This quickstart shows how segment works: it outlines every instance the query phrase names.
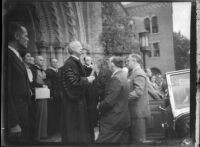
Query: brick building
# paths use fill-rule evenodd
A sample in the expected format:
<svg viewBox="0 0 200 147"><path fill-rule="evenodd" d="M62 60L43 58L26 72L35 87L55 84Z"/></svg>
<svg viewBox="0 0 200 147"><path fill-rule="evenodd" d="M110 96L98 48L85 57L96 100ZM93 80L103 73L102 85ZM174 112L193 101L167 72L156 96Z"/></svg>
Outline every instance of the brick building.
<svg viewBox="0 0 200 147"><path fill-rule="evenodd" d="M166 3L140 2L136 2L138 3L134 3L124 4L125 9L128 11L129 15L133 17L136 21L139 20L138 18L142 19L143 25L144 28L149 31L149 35L151 50L151 52L146 54L146 67L147 67L151 68L153 72L160 72L163 74L169 71L171 71L175 70L174 48L173 43L173 26L172 13L173 15L172 7L172 3ZM140 26L141 28L141 23L137 24L135 21L136 27L136 32Z"/></svg>

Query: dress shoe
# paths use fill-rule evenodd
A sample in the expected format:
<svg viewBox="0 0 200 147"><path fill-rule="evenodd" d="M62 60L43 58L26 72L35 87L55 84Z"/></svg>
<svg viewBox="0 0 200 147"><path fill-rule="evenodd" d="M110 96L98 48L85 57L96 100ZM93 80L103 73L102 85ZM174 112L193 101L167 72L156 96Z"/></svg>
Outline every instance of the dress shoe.
<svg viewBox="0 0 200 147"><path fill-rule="evenodd" d="M42 137L39 139L43 140L47 140L51 138L49 137Z"/></svg>
<svg viewBox="0 0 200 147"><path fill-rule="evenodd" d="M147 144L152 143L154 142L151 140L144 140L139 143Z"/></svg>

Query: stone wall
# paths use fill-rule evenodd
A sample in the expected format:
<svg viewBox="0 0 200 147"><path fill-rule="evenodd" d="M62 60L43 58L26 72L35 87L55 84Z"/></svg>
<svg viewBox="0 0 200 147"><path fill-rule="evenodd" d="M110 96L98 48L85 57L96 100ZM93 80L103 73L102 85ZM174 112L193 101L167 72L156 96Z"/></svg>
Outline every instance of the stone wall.
<svg viewBox="0 0 200 147"><path fill-rule="evenodd" d="M38 2L34 1L23 2L18 2L10 0L7 4L6 12L9 14L9 18L11 21L15 20L24 22L25 25L28 30L30 39L28 48L29 48L32 55L34 56L39 54L45 57L48 65L51 58L57 58L60 64L63 65L63 63L66 59L68 57L67 46L68 43L73 40L79 40L83 45L85 47L90 49L92 54L102 54L102 49L99 42L99 37L102 31L101 8L101 2L67 2L61 1L57 2L53 1Z"/></svg>

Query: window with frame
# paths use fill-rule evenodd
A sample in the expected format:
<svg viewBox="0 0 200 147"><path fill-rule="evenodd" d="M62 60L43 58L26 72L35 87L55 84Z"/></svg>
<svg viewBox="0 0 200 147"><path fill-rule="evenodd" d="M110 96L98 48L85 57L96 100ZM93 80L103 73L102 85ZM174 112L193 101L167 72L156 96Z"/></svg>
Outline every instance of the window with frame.
<svg viewBox="0 0 200 147"><path fill-rule="evenodd" d="M147 56L149 57L152 57L152 50L150 50L147 52ZM150 42L150 48L152 49L152 44Z"/></svg>
<svg viewBox="0 0 200 147"><path fill-rule="evenodd" d="M158 42L152 44L153 52L153 56L156 57L160 57L160 46Z"/></svg>
<svg viewBox="0 0 200 147"><path fill-rule="evenodd" d="M158 33L158 20L157 16L153 16L151 20L152 20L152 33Z"/></svg>
<svg viewBox="0 0 200 147"><path fill-rule="evenodd" d="M144 25L146 30L150 33L150 19L149 18L145 18L144 21Z"/></svg>

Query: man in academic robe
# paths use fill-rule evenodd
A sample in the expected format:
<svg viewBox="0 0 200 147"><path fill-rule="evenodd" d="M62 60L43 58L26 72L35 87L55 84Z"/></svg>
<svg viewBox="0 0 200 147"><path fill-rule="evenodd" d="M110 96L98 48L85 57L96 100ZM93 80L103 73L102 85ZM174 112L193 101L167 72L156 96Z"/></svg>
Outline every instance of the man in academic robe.
<svg viewBox="0 0 200 147"><path fill-rule="evenodd" d="M69 49L70 57L66 60L64 65L61 69L61 78L63 95L62 98L62 128L61 132L62 140L63 143L89 143L92 141L92 137L91 130L88 119L88 113L86 101L86 93L87 87L95 78L94 76L90 76L86 77L86 74L82 64L80 61L80 58L82 47L81 43L78 41L72 41L69 45Z"/></svg>

